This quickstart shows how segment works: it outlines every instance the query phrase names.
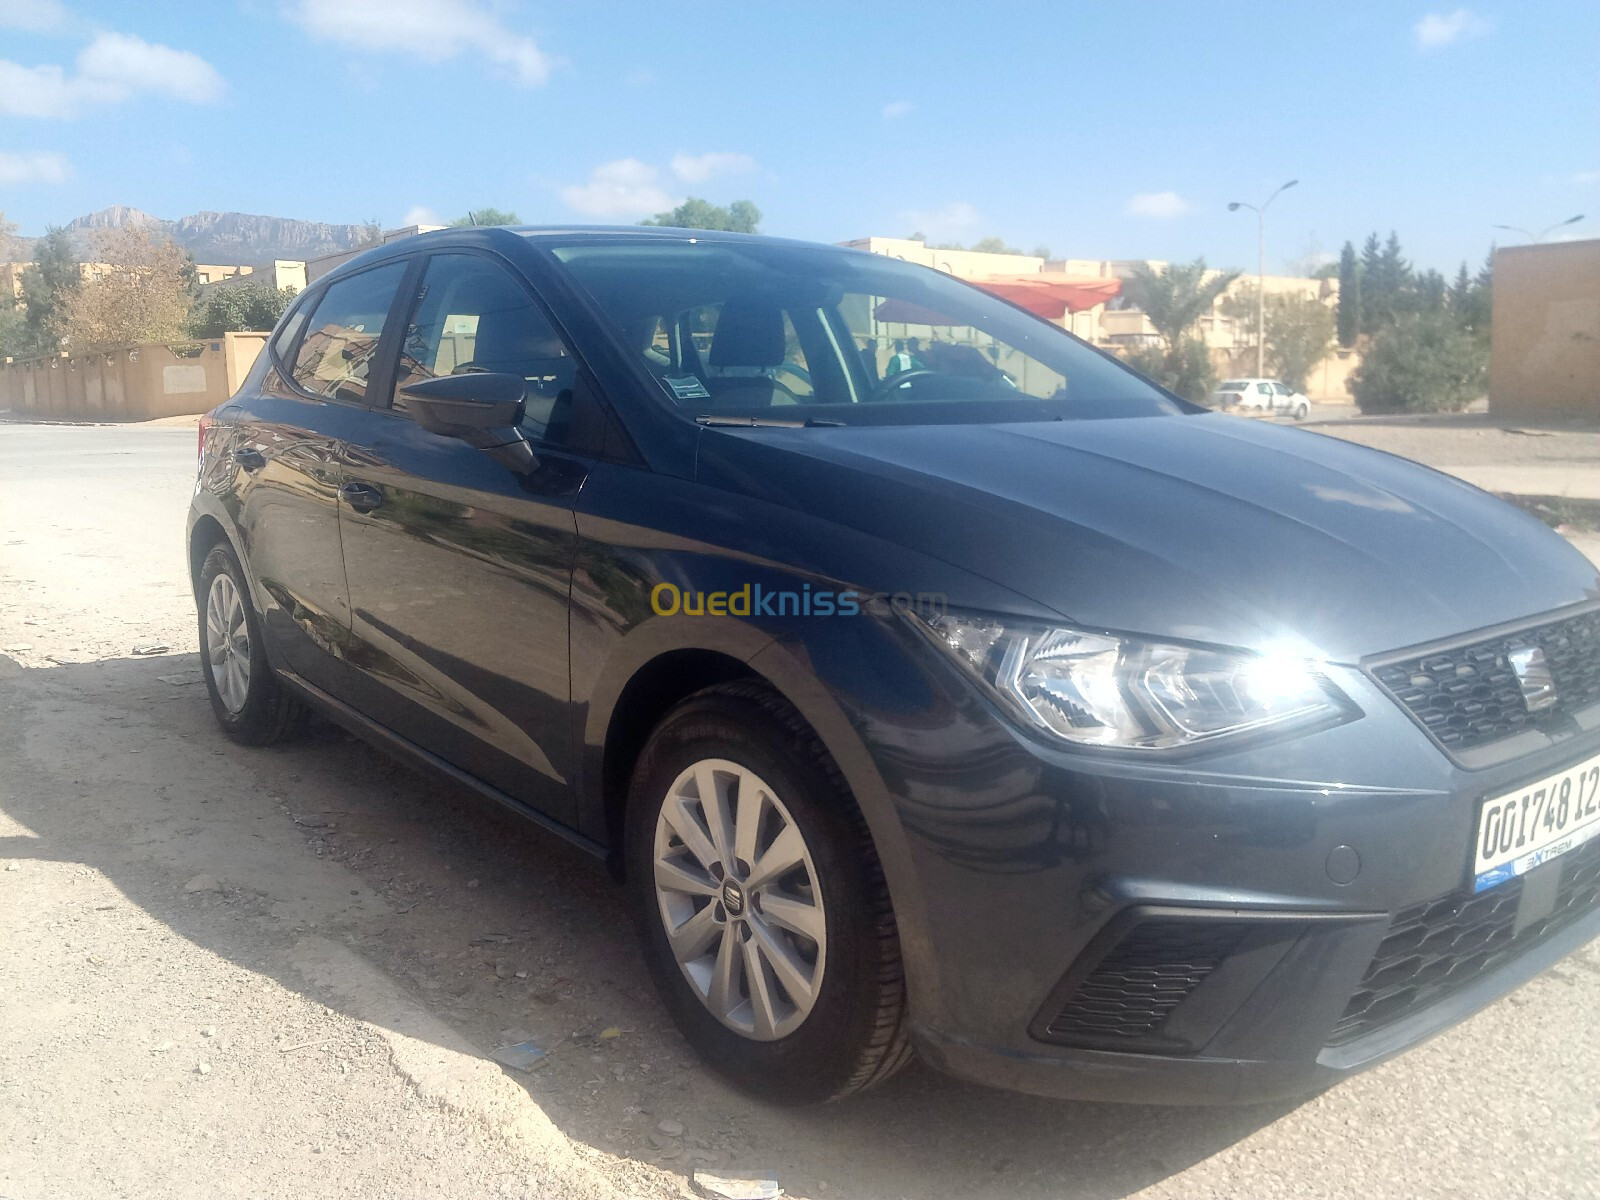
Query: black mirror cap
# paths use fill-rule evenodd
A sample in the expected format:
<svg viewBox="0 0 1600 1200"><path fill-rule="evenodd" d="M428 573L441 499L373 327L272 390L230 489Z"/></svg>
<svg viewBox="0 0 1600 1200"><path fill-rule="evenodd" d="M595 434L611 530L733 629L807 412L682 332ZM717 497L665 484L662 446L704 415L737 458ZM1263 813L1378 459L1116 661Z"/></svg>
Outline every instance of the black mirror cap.
<svg viewBox="0 0 1600 1200"><path fill-rule="evenodd" d="M424 429L446 436L461 436L477 431L515 427L522 421L527 387L524 377L507 373L470 372L417 381L399 389L408 410Z"/></svg>

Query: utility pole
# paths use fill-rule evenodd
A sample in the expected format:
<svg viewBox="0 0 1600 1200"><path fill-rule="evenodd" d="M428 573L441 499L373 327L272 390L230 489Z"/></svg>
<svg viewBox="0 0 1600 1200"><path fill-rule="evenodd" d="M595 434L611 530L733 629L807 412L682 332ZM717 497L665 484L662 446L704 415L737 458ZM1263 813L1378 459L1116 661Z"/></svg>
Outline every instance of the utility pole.
<svg viewBox="0 0 1600 1200"><path fill-rule="evenodd" d="M1279 194L1297 184L1298 180L1293 179L1283 184L1267 197L1259 206L1243 202L1232 202L1227 206L1230 213L1244 207L1254 211L1258 218L1258 273L1257 318L1257 378L1264 377L1264 289L1265 267L1265 210Z"/></svg>

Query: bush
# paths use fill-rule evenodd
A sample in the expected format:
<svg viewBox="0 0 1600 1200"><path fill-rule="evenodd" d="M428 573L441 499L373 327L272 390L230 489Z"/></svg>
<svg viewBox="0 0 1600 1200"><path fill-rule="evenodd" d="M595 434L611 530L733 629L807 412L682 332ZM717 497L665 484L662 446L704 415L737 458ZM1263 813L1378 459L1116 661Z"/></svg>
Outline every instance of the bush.
<svg viewBox="0 0 1600 1200"><path fill-rule="evenodd" d="M1484 393L1487 385L1488 355L1485 347L1445 312L1404 314L1395 318L1374 336L1359 368L1352 374L1349 387L1362 413L1460 411Z"/></svg>
<svg viewBox="0 0 1600 1200"><path fill-rule="evenodd" d="M1195 403L1204 403L1213 390L1218 379L1205 344L1197 338L1185 337L1180 339L1174 349L1169 351L1161 347L1137 347L1124 352L1123 359L1126 364L1163 387Z"/></svg>
<svg viewBox="0 0 1600 1200"><path fill-rule="evenodd" d="M215 338L232 331L271 331L295 294L292 288L280 289L264 283L228 284L208 290L191 313L185 329L189 336L199 338Z"/></svg>

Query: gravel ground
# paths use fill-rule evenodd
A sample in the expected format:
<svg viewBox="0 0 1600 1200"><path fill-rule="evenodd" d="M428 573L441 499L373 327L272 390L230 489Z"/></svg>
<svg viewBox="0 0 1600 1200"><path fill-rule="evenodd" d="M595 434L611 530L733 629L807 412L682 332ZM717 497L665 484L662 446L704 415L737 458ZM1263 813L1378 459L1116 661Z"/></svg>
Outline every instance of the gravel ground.
<svg viewBox="0 0 1600 1200"><path fill-rule="evenodd" d="M1327 423L1313 421L1303 426L1316 432L1378 448L1443 469L1455 466L1532 466L1565 467L1600 472L1600 428L1563 425L1533 425L1497 424L1484 415L1441 416L1406 418L1373 418Z"/></svg>
<svg viewBox="0 0 1600 1200"><path fill-rule="evenodd" d="M263 752L234 747L215 732L199 679L180 537L191 471L192 430L0 427L0 945L0 1197L66 1196L677 1196L694 1166L775 1170L791 1196L937 1199L975 1197L1574 1197L1600 1195L1600 1060L1591 1017L1600 1007L1600 948L1592 946L1453 1032L1305 1104L1219 1110L1135 1108L1053 1102L962 1085L916 1066L881 1090L829 1109L785 1113L733 1093L699 1067L656 1003L634 947L620 895L589 861L466 794L411 773L324 725L298 744ZM525 1034L552 1050L548 1065L527 1076L488 1065L481 1052ZM171 647L153 658L132 654L145 643Z"/></svg>

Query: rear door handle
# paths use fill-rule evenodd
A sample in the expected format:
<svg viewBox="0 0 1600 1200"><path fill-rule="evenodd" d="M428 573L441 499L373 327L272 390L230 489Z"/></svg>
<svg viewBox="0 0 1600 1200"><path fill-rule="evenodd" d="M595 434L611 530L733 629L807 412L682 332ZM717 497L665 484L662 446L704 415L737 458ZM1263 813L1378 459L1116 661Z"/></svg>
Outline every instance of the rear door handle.
<svg viewBox="0 0 1600 1200"><path fill-rule="evenodd" d="M260 451L250 448L242 448L232 451L232 458L235 463L247 472L253 473L263 469L266 464L266 458Z"/></svg>
<svg viewBox="0 0 1600 1200"><path fill-rule="evenodd" d="M383 504L383 495L378 489L365 484L347 483L339 488L339 496L356 512L365 514L373 511Z"/></svg>

